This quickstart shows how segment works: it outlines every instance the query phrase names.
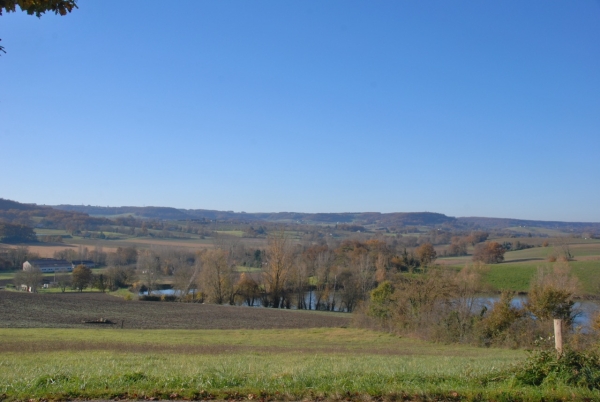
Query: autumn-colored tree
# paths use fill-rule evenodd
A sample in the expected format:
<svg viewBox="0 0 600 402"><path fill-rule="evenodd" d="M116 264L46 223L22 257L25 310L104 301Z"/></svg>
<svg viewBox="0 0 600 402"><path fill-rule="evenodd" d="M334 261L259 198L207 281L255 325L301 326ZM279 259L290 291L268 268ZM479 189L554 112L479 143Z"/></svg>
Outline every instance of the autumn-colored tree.
<svg viewBox="0 0 600 402"><path fill-rule="evenodd" d="M433 262L437 258L437 254L432 244L430 243L424 243L415 250L415 253L420 262L421 266L427 266Z"/></svg>
<svg viewBox="0 0 600 402"><path fill-rule="evenodd" d="M467 248L468 240L462 237L458 236L454 236L451 240L451 244L449 246L446 253L450 256L460 256L467 255Z"/></svg>
<svg viewBox="0 0 600 402"><path fill-rule="evenodd" d="M497 242L492 241L477 245L474 250L473 257L472 256L473 261L479 261L488 264L495 264L504 261L504 256L506 249L502 245Z"/></svg>
<svg viewBox="0 0 600 402"><path fill-rule="evenodd" d="M131 264L136 262L138 257L138 252L135 247L118 247L114 254L109 254L109 264L117 266Z"/></svg>
<svg viewBox="0 0 600 402"><path fill-rule="evenodd" d="M482 231L474 231L465 239L474 246L479 243L482 242L486 241L489 236L489 233Z"/></svg>
<svg viewBox="0 0 600 402"><path fill-rule="evenodd" d="M74 8L78 8L76 4L77 0L0 0L0 17L3 11L8 12L15 12L17 6L23 11L27 12L27 14L39 17L46 12L50 11L63 16L71 12Z"/></svg>
<svg viewBox="0 0 600 402"><path fill-rule="evenodd" d="M379 283L383 282L386 279L388 266L388 256L382 253L378 253L377 258L375 262L376 271L375 274L375 280Z"/></svg>
<svg viewBox="0 0 600 402"><path fill-rule="evenodd" d="M254 306L261 296L260 287L257 281L250 275L246 273L242 273L239 280L236 285L237 293L242 299L244 303L249 306Z"/></svg>
<svg viewBox="0 0 600 402"><path fill-rule="evenodd" d="M84 265L78 265L73 269L71 282L73 287L81 292L90 285L93 277L92 270Z"/></svg>

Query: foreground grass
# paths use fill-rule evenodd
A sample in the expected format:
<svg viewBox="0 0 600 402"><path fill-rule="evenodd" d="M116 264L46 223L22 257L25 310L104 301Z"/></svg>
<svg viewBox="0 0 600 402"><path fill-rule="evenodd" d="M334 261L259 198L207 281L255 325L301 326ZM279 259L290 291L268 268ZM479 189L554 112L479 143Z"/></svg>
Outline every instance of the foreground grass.
<svg viewBox="0 0 600 402"><path fill-rule="evenodd" d="M460 400L550 400L564 398L600 398L597 392L551 384L543 387L524 387L516 384L508 369L525 358L525 352L432 344L366 330L336 328L303 330L107 330L43 329L0 329L0 400L96 398L179 398L202 399L262 398L269 399L368 399L373 398L418 400L438 398Z"/></svg>

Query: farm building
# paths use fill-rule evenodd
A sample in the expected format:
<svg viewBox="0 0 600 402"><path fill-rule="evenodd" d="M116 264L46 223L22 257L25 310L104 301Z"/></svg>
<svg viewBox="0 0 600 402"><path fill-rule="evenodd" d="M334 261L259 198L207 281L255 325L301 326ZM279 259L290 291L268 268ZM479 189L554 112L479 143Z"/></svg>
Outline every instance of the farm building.
<svg viewBox="0 0 600 402"><path fill-rule="evenodd" d="M23 263L23 270L26 271L30 270L34 267L39 268L42 272L46 273L51 272L57 272L66 271L71 272L73 269L73 265L69 262L65 260L61 260L46 258L48 259L39 259L35 260L27 261Z"/></svg>
<svg viewBox="0 0 600 402"><path fill-rule="evenodd" d="M76 266L81 265L83 265L87 267L88 268L93 268L95 267L95 263L93 261L89 260L73 260L72 262L72 266L73 270Z"/></svg>

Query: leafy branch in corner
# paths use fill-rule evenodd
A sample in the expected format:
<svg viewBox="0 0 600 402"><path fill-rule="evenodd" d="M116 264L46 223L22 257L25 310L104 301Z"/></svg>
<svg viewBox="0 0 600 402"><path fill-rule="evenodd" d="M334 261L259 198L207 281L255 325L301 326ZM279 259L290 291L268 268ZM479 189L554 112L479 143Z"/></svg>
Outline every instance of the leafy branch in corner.
<svg viewBox="0 0 600 402"><path fill-rule="evenodd" d="M17 6L29 15L34 15L40 18L42 14L49 11L62 16L66 15L71 12L74 8L78 8L76 4L77 0L0 0L0 17L4 13L16 12ZM0 52L6 53L5 48L0 45Z"/></svg>

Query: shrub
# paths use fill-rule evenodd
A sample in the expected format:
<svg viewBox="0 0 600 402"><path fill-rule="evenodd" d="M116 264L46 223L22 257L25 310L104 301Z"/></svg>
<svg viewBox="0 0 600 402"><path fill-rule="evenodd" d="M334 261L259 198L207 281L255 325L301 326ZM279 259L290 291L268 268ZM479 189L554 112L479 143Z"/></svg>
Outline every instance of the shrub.
<svg viewBox="0 0 600 402"><path fill-rule="evenodd" d="M533 314L540 320L561 319L566 320L567 325L571 325L574 318L574 314L573 307L575 303L573 297L580 287L579 282L576 277L572 276L568 264L557 264L553 268L553 270L539 268L537 273L532 282L526 307Z"/></svg>
<svg viewBox="0 0 600 402"><path fill-rule="evenodd" d="M394 286L388 281L384 281L376 288L371 291L370 296L371 297L368 312L369 316L385 321L391 318L394 306L394 301L392 296L394 292Z"/></svg>
<svg viewBox="0 0 600 402"><path fill-rule="evenodd" d="M479 322L477 327L481 341L484 345L489 346L493 343L498 343L503 344L511 335L510 330L516 321L524 317L524 311L511 305L511 303L514 293L510 292L501 292L500 300L495 303L488 314Z"/></svg>
<svg viewBox="0 0 600 402"><path fill-rule="evenodd" d="M515 377L521 384L537 386L544 384L553 385L561 384L599 390L600 388L600 357L596 351L576 351L568 349L560 356L552 349L542 349L540 350L532 351L524 363L520 364L515 371Z"/></svg>

